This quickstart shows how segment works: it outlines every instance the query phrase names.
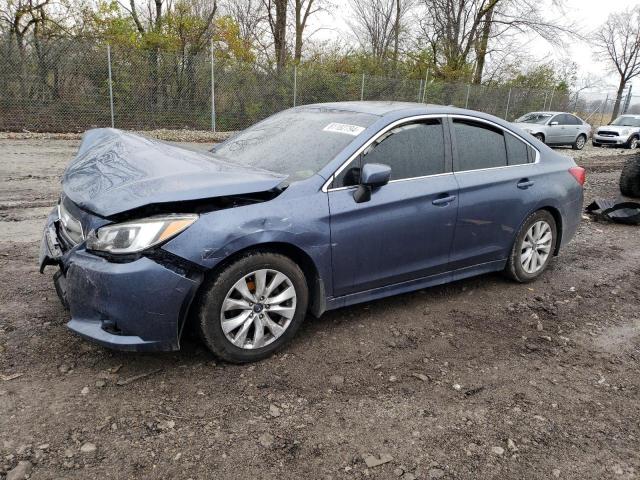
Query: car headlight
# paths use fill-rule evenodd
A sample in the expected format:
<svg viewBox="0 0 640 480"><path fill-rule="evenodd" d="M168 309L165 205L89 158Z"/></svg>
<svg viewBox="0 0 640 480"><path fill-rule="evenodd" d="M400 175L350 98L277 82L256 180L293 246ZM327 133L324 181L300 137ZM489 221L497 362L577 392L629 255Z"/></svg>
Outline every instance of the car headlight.
<svg viewBox="0 0 640 480"><path fill-rule="evenodd" d="M625 129L620 132L620 134L623 136L628 135L630 133L630 129Z"/></svg>
<svg viewBox="0 0 640 480"><path fill-rule="evenodd" d="M197 220L198 215L192 214L188 215L166 215L108 225L99 228L89 234L86 244L86 249L116 254L129 254L138 253L168 240L182 232Z"/></svg>

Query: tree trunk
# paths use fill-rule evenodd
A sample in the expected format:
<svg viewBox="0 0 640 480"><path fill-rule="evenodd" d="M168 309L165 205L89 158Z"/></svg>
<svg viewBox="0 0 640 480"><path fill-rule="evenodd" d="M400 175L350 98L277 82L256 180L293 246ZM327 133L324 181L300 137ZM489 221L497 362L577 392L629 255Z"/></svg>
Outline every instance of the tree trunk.
<svg viewBox="0 0 640 480"><path fill-rule="evenodd" d="M492 8L487 12L480 38L476 46L476 68L474 73L473 84L481 84L483 72L485 64L487 52L488 43L490 35L493 13L494 9Z"/></svg>
<svg viewBox="0 0 640 480"><path fill-rule="evenodd" d="M302 0L295 0L295 39L294 60L297 65L300 62L302 53L303 31L304 27L302 21Z"/></svg>
<svg viewBox="0 0 640 480"><path fill-rule="evenodd" d="M276 58L276 63L277 71L279 72L284 68L286 59L286 29L287 25L286 21L287 5L287 0L275 0L276 12L276 16L274 28L274 43Z"/></svg>
<svg viewBox="0 0 640 480"><path fill-rule="evenodd" d="M615 120L619 114L621 102L622 102L622 98L623 92L626 86L626 80L622 77L621 77L619 85L617 92L616 98L612 115L611 121Z"/></svg>
<svg viewBox="0 0 640 480"><path fill-rule="evenodd" d="M397 71L398 60L399 50L399 40L400 26L401 0L396 0L396 10L394 28L394 40L393 63L393 68L395 74Z"/></svg>

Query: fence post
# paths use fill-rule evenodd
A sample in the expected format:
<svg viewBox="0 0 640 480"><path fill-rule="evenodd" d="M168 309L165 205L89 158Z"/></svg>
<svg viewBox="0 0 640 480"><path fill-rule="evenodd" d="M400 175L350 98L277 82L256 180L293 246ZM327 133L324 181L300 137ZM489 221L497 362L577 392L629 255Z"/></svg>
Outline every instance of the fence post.
<svg viewBox="0 0 640 480"><path fill-rule="evenodd" d="M553 90L552 89L551 97L549 103L548 110L551 111L552 103L554 97L555 91L555 86Z"/></svg>
<svg viewBox="0 0 640 480"><path fill-rule="evenodd" d="M211 78L211 127L213 132L216 133L216 122L215 99L215 86L214 63L214 46L213 39L211 39L210 44L210 56Z"/></svg>
<svg viewBox="0 0 640 480"><path fill-rule="evenodd" d="M420 81L417 98L418 98L418 103L422 102L421 101L422 96L423 92L423 81L421 78Z"/></svg>
<svg viewBox="0 0 640 480"><path fill-rule="evenodd" d="M364 96L365 78L365 74L363 71L362 75L361 88L361 95L360 100L362 101L364 100Z"/></svg>
<svg viewBox="0 0 640 480"><path fill-rule="evenodd" d="M296 105L297 97L297 65L294 65L294 75L293 94L293 107L297 106Z"/></svg>
<svg viewBox="0 0 640 480"><path fill-rule="evenodd" d="M470 93L470 85L467 85L467 91L465 105L465 109L468 109L468 105Z"/></svg>
<svg viewBox="0 0 640 480"><path fill-rule="evenodd" d="M576 96L574 105L574 109L573 109L577 114L578 106L579 96L579 92L576 92Z"/></svg>
<svg viewBox="0 0 640 480"><path fill-rule="evenodd" d="M427 69L425 77L423 94L422 97L422 103L426 103L426 91L428 82L429 74L429 69Z"/></svg>
<svg viewBox="0 0 640 480"><path fill-rule="evenodd" d="M113 128L115 128L114 115L114 101L113 96L112 77L111 54L110 46L108 43L107 47L108 65L108 76L109 88L110 104L111 126Z"/></svg>
<svg viewBox="0 0 640 480"><path fill-rule="evenodd" d="M512 88L509 89L509 90L507 103L505 115L505 120L509 119L508 118L509 109L511 96L512 90Z"/></svg>
<svg viewBox="0 0 640 480"><path fill-rule="evenodd" d="M606 112L604 111L606 110L609 98L609 94L608 92L605 101L601 106L601 112L600 119L600 123L602 123L602 119L604 116Z"/></svg>

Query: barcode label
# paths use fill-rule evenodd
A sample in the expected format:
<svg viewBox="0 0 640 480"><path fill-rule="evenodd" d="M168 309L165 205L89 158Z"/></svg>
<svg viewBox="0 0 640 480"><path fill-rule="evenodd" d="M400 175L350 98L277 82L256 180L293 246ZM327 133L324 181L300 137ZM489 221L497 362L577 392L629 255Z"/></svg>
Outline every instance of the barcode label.
<svg viewBox="0 0 640 480"><path fill-rule="evenodd" d="M350 135L355 136L359 135L366 128L355 125L353 125L338 123L331 123L324 127L323 131L346 134Z"/></svg>

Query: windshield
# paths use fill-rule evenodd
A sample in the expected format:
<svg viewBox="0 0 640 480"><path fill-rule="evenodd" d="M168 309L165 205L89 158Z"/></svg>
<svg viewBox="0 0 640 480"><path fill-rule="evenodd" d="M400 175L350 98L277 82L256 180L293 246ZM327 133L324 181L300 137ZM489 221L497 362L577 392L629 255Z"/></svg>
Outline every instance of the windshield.
<svg viewBox="0 0 640 480"><path fill-rule="evenodd" d="M543 124L547 122L552 115L547 113L530 113L523 116L516 120L516 123L524 123L539 124Z"/></svg>
<svg viewBox="0 0 640 480"><path fill-rule="evenodd" d="M611 125L620 126L640 127L640 118L633 117L629 116L621 116L611 123Z"/></svg>
<svg viewBox="0 0 640 480"><path fill-rule="evenodd" d="M305 179L315 174L379 117L373 115L318 107L300 107L276 114L250 127L212 149L214 155L228 162L262 169L289 176L289 181Z"/></svg>

